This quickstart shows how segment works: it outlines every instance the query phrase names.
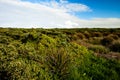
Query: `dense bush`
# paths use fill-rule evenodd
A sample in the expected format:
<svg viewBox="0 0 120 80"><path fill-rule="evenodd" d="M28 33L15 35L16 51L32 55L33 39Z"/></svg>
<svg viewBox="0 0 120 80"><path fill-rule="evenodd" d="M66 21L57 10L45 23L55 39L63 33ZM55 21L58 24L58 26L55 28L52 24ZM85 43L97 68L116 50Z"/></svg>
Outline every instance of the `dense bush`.
<svg viewBox="0 0 120 80"><path fill-rule="evenodd" d="M8 43L12 42L13 39L11 37L5 36L0 36L0 43L6 44L10 44Z"/></svg>
<svg viewBox="0 0 120 80"><path fill-rule="evenodd" d="M85 31L84 34L87 39L91 37L91 34L87 31Z"/></svg>
<svg viewBox="0 0 120 80"><path fill-rule="evenodd" d="M120 41L115 41L109 46L111 47L109 47L111 51L118 52L120 52Z"/></svg>
<svg viewBox="0 0 120 80"><path fill-rule="evenodd" d="M85 38L84 34L80 33L75 34L78 36L78 39L84 39Z"/></svg>
<svg viewBox="0 0 120 80"><path fill-rule="evenodd" d="M80 80L115 80L113 79L118 80L120 79L119 74L120 69L117 67L120 67L120 65L117 64L120 64L113 60L107 60L102 58L98 58L94 56L90 55L88 57L88 54L86 58L88 59L84 59L82 63L84 63L80 65L78 69L78 72L82 73L81 74L82 79ZM118 69L117 70L117 71L114 70ZM77 78L76 80L78 80Z"/></svg>
<svg viewBox="0 0 120 80"><path fill-rule="evenodd" d="M107 46L111 44L114 39L111 37L105 37L101 40L101 44L105 46Z"/></svg>
<svg viewBox="0 0 120 80"><path fill-rule="evenodd" d="M70 40L73 41L74 41L78 40L78 36L76 35L72 35L71 37L70 35Z"/></svg>
<svg viewBox="0 0 120 80"><path fill-rule="evenodd" d="M57 80L57 79L61 80L65 80L69 75L70 71L69 73L69 67L71 63L71 60L69 55L71 55L67 53L69 52L67 52L62 48L61 48L58 50L55 49L55 48L51 50L50 49L49 54L48 52L46 58L45 62L48 68L48 70L52 75L53 80Z"/></svg>
<svg viewBox="0 0 120 80"><path fill-rule="evenodd" d="M77 45L77 40L81 41L82 44L82 36L84 38L82 34L86 33L85 34L86 38L86 44L90 39L94 41L96 40L97 42L97 38L93 38L91 35L94 30L95 30L95 32L100 30L99 29L8 29L2 29L1 27L0 32L0 80L120 80L120 62L116 60L107 59L100 57L95 56L92 51L100 53L109 53L109 50L104 46L96 45L90 46L87 50L87 48L78 44ZM110 47L116 47L116 45L120 42L117 42L117 44L113 43ZM103 31L107 31L103 29L99 31ZM110 32L111 31L107 30L109 34ZM118 49L120 47L117 47L117 51ZM113 29L112 32L114 31ZM114 49L116 48L111 48Z"/></svg>
<svg viewBox="0 0 120 80"><path fill-rule="evenodd" d="M102 37L102 33L98 32L93 32L92 35L94 37Z"/></svg>
<svg viewBox="0 0 120 80"><path fill-rule="evenodd" d="M103 54L101 53L105 54L109 53L109 49L101 45L91 45L93 46L89 46L88 49L94 51L96 53L98 53Z"/></svg>
<svg viewBox="0 0 120 80"><path fill-rule="evenodd" d="M88 42L92 44L99 45L101 44L101 38L95 37L93 37L89 39Z"/></svg>
<svg viewBox="0 0 120 80"><path fill-rule="evenodd" d="M120 33L117 33L117 36L120 37Z"/></svg>
<svg viewBox="0 0 120 80"><path fill-rule="evenodd" d="M119 38L118 35L113 34L109 34L108 37L112 37L114 39L118 39Z"/></svg>

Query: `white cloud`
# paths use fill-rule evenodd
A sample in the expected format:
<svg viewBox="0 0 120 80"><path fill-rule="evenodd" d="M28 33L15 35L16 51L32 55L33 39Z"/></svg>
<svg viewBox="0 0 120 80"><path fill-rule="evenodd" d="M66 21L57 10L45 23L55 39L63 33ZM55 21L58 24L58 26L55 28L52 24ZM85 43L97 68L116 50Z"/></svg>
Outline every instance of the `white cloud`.
<svg viewBox="0 0 120 80"><path fill-rule="evenodd" d="M32 28L30 27L39 28L70 28L87 27L120 27L120 18L95 18L90 20L86 20L80 19L74 16L67 12L69 12L73 10L76 12L77 11L86 11L91 9L87 9L81 8L87 5L77 4L70 3L66 0L60 0L60 5L58 2L52 1L52 2L52 7L47 5L46 7L47 2L43 4L44 3L38 3L24 2L20 0L0 0L0 27L21 27ZM82 7L77 7L77 5L80 6ZM53 4L54 2L57 4ZM62 5L62 7L59 6ZM68 5L63 5L66 4ZM75 10L73 9L76 8ZM70 7L71 5L71 9ZM66 7L67 6L69 7ZM73 6L75 7L72 7Z"/></svg>
<svg viewBox="0 0 120 80"><path fill-rule="evenodd" d="M120 18L94 18L90 20L83 20L79 21L82 23L80 24L78 25L81 25L83 27L87 27L100 28L120 28Z"/></svg>
<svg viewBox="0 0 120 80"><path fill-rule="evenodd" d="M67 12L83 12L92 11L89 7L83 4L78 3L80 4L76 3L70 3L66 0L61 0L58 2L54 0L47 2L41 2L42 5L45 5L52 8L61 10Z"/></svg>

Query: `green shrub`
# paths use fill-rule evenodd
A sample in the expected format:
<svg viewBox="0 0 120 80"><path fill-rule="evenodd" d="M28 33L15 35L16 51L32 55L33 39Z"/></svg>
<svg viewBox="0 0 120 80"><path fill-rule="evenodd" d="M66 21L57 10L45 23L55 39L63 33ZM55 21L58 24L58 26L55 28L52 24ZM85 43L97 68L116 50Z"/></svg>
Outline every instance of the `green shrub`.
<svg viewBox="0 0 120 80"><path fill-rule="evenodd" d="M8 44L14 40L10 37L6 36L0 36L0 43L7 44Z"/></svg>
<svg viewBox="0 0 120 80"><path fill-rule="evenodd" d="M58 50L55 50L55 47L54 50L50 50L46 57L46 59L45 63L47 64L48 68L48 70L53 76L52 75L53 79L57 80L55 79L64 80L66 79L66 76L67 78L69 73L68 69L69 71L70 58L68 53L62 48Z"/></svg>
<svg viewBox="0 0 120 80"><path fill-rule="evenodd" d="M78 40L78 36L77 35L73 35L69 38L73 41L74 41Z"/></svg>
<svg viewBox="0 0 120 80"><path fill-rule="evenodd" d="M109 46L111 47L109 47L111 51L118 52L120 52L120 41L115 41Z"/></svg>
<svg viewBox="0 0 120 80"><path fill-rule="evenodd" d="M117 33L117 35L120 39L120 33Z"/></svg>
<svg viewBox="0 0 120 80"><path fill-rule="evenodd" d="M91 37L91 34L87 31L86 31L83 33L87 39Z"/></svg>
<svg viewBox="0 0 120 80"><path fill-rule="evenodd" d="M80 33L77 33L78 38L80 39L84 39L85 38L84 34Z"/></svg>
<svg viewBox="0 0 120 80"><path fill-rule="evenodd" d="M103 32L103 35L104 37L109 35L109 32Z"/></svg>
<svg viewBox="0 0 120 80"><path fill-rule="evenodd" d="M88 42L89 43L97 45L100 45L101 43L101 38L95 37L93 37L89 39Z"/></svg>
<svg viewBox="0 0 120 80"><path fill-rule="evenodd" d="M101 40L101 44L105 46L107 46L111 44L113 40L114 41L115 40L111 37L105 37Z"/></svg>
<svg viewBox="0 0 120 80"><path fill-rule="evenodd" d="M48 48L53 47L56 45L56 40L51 37L48 36L44 34L43 33L40 37L40 39L39 43L40 43L46 47L50 47Z"/></svg>
<svg viewBox="0 0 120 80"><path fill-rule="evenodd" d="M113 34L109 34L108 37L112 37L114 39L118 39L119 38L118 35Z"/></svg>
<svg viewBox="0 0 120 80"><path fill-rule="evenodd" d="M83 79L80 80L82 80L87 77L87 79L84 80L87 80L115 80L113 79L118 80L120 79L119 75L120 75L119 71L120 71L119 67L120 69L120 64L117 62L113 60L108 60L103 58L97 57L90 55L92 56L86 57L89 59L84 59L82 64L79 66L78 70L81 74L81 77L83 77Z"/></svg>
<svg viewBox="0 0 120 80"><path fill-rule="evenodd" d="M9 29L0 29L0 80L120 80L120 64L119 60L115 60L107 59L97 56L94 55L93 52L94 51L101 53L109 53L109 51L106 47L98 45L95 45L91 46L88 44L86 44L90 46L88 50L86 47L77 44L77 40L81 41L81 44L83 40L78 39L82 38L80 33L80 36L79 33L83 32L82 34L86 33L89 38L89 39L86 39L89 43L90 38L92 42L92 40L97 42L97 37L92 38L91 34L92 34L93 31L97 32L98 31L107 32L107 34L111 34L109 30L107 31L103 29L81 29L53 29L11 29L7 28ZM76 41L71 41L67 40L68 38L68 36L70 40L75 40L72 38L76 37ZM69 34L65 33L67 32L71 33ZM57 32L61 32L59 33L57 35ZM112 43L111 47L113 45L113 41ZM117 28L118 32L120 31ZM114 32L114 31L115 30L111 31ZM43 33L45 34L40 34ZM72 36L75 35L74 37Z"/></svg>
<svg viewBox="0 0 120 80"><path fill-rule="evenodd" d="M99 45L91 45L93 46L89 46L88 49L94 51L96 53L101 53L105 54L109 53L109 49L103 46Z"/></svg>
<svg viewBox="0 0 120 80"><path fill-rule="evenodd" d="M94 37L102 37L102 33L100 32L93 32L92 35Z"/></svg>
<svg viewBox="0 0 120 80"><path fill-rule="evenodd" d="M51 78L47 71L46 72L46 68L47 67L43 66L42 58L41 60L41 55L36 53L36 52L32 43L28 43L26 44L20 45L20 49L17 49L19 48L11 44L9 45L5 45L1 44L0 47L0 79L5 80L3 79L8 80L29 80L33 79L38 80L38 79L42 80L46 79L44 80L52 80L49 78Z"/></svg>

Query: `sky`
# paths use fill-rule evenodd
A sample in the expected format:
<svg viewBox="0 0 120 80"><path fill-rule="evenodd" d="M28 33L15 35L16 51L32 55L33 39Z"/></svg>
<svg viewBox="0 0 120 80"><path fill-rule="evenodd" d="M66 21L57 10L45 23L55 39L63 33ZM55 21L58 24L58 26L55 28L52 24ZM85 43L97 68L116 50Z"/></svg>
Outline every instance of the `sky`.
<svg viewBox="0 0 120 80"><path fill-rule="evenodd" d="M22 28L120 28L120 0L0 0L0 27L5 27Z"/></svg>

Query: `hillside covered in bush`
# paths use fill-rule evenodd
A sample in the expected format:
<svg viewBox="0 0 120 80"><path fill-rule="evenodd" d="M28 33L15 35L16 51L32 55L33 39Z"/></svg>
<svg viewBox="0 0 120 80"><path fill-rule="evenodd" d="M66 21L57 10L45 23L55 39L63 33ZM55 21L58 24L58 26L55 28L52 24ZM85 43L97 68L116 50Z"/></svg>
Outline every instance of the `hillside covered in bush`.
<svg viewBox="0 0 120 80"><path fill-rule="evenodd" d="M0 80L120 80L120 29L86 29L88 28L80 29L29 29L7 28L0 28Z"/></svg>

